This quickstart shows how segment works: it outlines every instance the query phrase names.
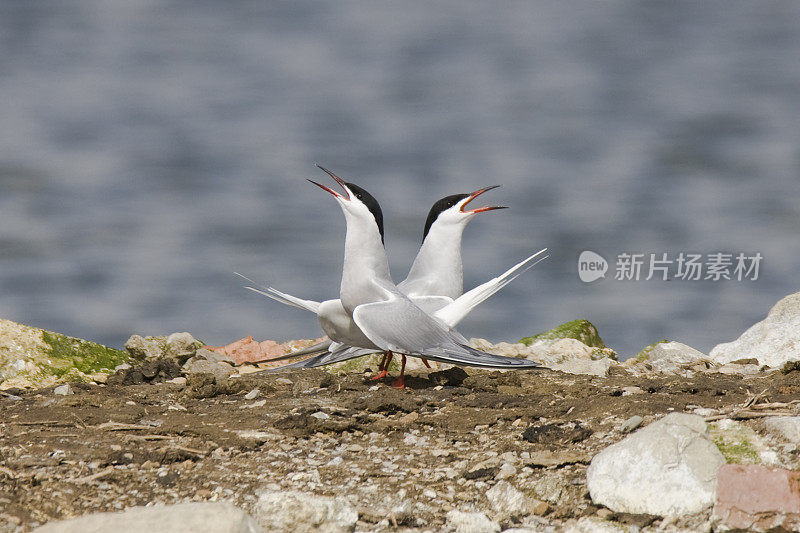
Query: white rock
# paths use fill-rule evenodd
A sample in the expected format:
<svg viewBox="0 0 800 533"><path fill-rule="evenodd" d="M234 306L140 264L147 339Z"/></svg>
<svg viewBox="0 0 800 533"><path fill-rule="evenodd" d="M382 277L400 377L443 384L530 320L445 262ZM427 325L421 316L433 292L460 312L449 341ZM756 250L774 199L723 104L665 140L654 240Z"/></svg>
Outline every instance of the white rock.
<svg viewBox="0 0 800 533"><path fill-rule="evenodd" d="M554 340L550 339L539 340L528 346L521 343L512 344L504 342L493 344L484 339L472 338L469 345L474 348L494 354L512 357L523 357L539 363L548 368L568 373L575 374L606 376L611 365L616 362L610 357L616 357L614 350L590 347L578 340L570 338L566 338Z"/></svg>
<svg viewBox="0 0 800 533"><path fill-rule="evenodd" d="M325 420L330 419L330 415L326 413L321 411L318 411L314 413L310 415L310 416L315 418L319 420Z"/></svg>
<svg viewBox="0 0 800 533"><path fill-rule="evenodd" d="M787 416L785 417L769 417L764 420L764 424L767 430L778 435L787 440L796 444L800 444L800 417L793 417Z"/></svg>
<svg viewBox="0 0 800 533"><path fill-rule="evenodd" d="M35 533L106 533L120 531L131 533L260 533L260 527L248 514L228 503L218 502L196 502L164 506L134 507L118 513L103 513L91 514L68 520L48 523L34 530Z"/></svg>
<svg viewBox="0 0 800 533"><path fill-rule="evenodd" d="M447 513L446 518L447 522L450 526L455 528L456 533L496 533L501 530L500 525L496 522L489 519L484 513L478 512L464 512L457 510L452 510Z"/></svg>
<svg viewBox="0 0 800 533"><path fill-rule="evenodd" d="M177 332L169 335L166 339L166 346L169 353L171 355L180 357L193 355L203 344L195 339L189 332Z"/></svg>
<svg viewBox="0 0 800 533"><path fill-rule="evenodd" d="M661 342L652 347L647 354L647 360L654 371L662 373L676 373L681 367L710 359L707 355L685 344L677 342Z"/></svg>
<svg viewBox="0 0 800 533"><path fill-rule="evenodd" d="M254 388L245 395L244 398L246 400L252 400L259 396L260 392L259 388Z"/></svg>
<svg viewBox="0 0 800 533"><path fill-rule="evenodd" d="M73 394L73 392L69 384L64 384L54 388L54 394L64 396L68 395Z"/></svg>
<svg viewBox="0 0 800 533"><path fill-rule="evenodd" d="M567 338L562 338L550 345L550 352L558 354L564 354L573 357L592 359L592 354L594 349L586 345L577 339Z"/></svg>
<svg viewBox="0 0 800 533"><path fill-rule="evenodd" d="M218 383L225 381L230 375L234 373L234 368L230 365L226 363L206 361L207 360L192 360L183 366L183 371L190 374L201 373L207 373L212 374L217 382Z"/></svg>
<svg viewBox="0 0 800 533"><path fill-rule="evenodd" d="M542 476L535 482L534 491L537 497L554 504L560 503L563 496L565 496L565 489L568 482L561 470L545 470Z"/></svg>
<svg viewBox="0 0 800 533"><path fill-rule="evenodd" d="M199 360L203 360L213 362L220 362L227 363L233 365L234 363L233 359L230 356L223 354L204 348L199 348L194 354L193 359Z"/></svg>
<svg viewBox="0 0 800 533"><path fill-rule="evenodd" d="M717 471L726 460L706 435L706 422L694 414L672 413L598 453L593 459L587 471L587 485L593 501L617 512L644 513L665 516L697 513L714 503Z"/></svg>
<svg viewBox="0 0 800 533"><path fill-rule="evenodd" d="M749 364L745 365L737 364L725 364L720 366L716 366L709 369L709 372L714 372L729 375L755 375L760 373L760 367L756 364Z"/></svg>
<svg viewBox="0 0 800 533"><path fill-rule="evenodd" d="M573 358L567 359L562 362L549 365L549 368L571 374L593 375L603 377L607 375L610 367L614 362L609 358L606 357L598 360L594 360L586 358Z"/></svg>
<svg viewBox="0 0 800 533"><path fill-rule="evenodd" d="M166 349L166 337L160 336L151 336L145 337L135 334L129 337L124 346L125 348L132 357L139 360L148 360L160 358L164 356Z"/></svg>
<svg viewBox="0 0 800 533"><path fill-rule="evenodd" d="M516 452L510 451L504 453L500 455L501 459L507 462L512 464L520 462L519 461L519 457L518 457Z"/></svg>
<svg viewBox="0 0 800 533"><path fill-rule="evenodd" d="M638 415L633 415L628 419L621 425L620 430L623 433L629 433L638 428L643 422L643 418Z"/></svg>
<svg viewBox="0 0 800 533"><path fill-rule="evenodd" d="M735 360L749 358L756 358L760 364L778 368L787 362L800 360L800 338L797 333L800 329L800 292L786 296L780 300L769 312L766 318L747 329L737 340L715 346L710 353L711 358L720 363L727 363Z"/></svg>
<svg viewBox="0 0 800 533"><path fill-rule="evenodd" d="M256 516L262 526L268 531L314 532L321 531L329 533L354 531L358 517L358 512L343 498L326 497L295 491L270 491L262 494L256 505Z"/></svg>
<svg viewBox="0 0 800 533"><path fill-rule="evenodd" d="M486 496L493 509L503 517L510 517L531 514L536 503L537 503L506 481L500 481L496 485L486 492Z"/></svg>
<svg viewBox="0 0 800 533"><path fill-rule="evenodd" d="M513 476L517 474L517 469L511 464L506 462L501 465L500 469L496 475L495 474L495 479L501 480L506 479Z"/></svg>

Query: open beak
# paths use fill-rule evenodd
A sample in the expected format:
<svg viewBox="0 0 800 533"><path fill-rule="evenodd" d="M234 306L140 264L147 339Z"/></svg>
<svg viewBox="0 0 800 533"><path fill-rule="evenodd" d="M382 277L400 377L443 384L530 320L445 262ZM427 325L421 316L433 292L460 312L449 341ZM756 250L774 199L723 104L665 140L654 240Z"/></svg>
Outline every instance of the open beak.
<svg viewBox="0 0 800 533"><path fill-rule="evenodd" d="M342 188L344 192L344 195L338 193L330 188L310 179L307 180L333 195L335 197L340 198L344 200L350 200L349 192L344 181L330 171L319 165L315 165L319 168L325 172L339 184Z"/></svg>
<svg viewBox="0 0 800 533"><path fill-rule="evenodd" d="M507 206L490 206L480 207L472 210L466 209L465 210L466 206L476 198L486 192L493 189L500 187L500 185L496 185L480 189L471 193L466 202L463 203L460 209L461 213L477 213L494 210L507 208Z"/></svg>

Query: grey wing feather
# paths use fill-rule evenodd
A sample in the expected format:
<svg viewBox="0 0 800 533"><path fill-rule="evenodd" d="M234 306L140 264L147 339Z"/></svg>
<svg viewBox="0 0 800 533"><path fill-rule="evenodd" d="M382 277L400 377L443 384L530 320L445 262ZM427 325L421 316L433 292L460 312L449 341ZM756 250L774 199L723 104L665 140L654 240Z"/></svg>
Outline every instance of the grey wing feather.
<svg viewBox="0 0 800 533"><path fill-rule="evenodd" d="M356 307L353 313L353 319L371 341L384 349L414 355L437 361L451 364L492 368L534 368L540 365L526 359L507 357L485 353L467 346L463 336L427 315L407 299L400 298L389 301L365 304Z"/></svg>
<svg viewBox="0 0 800 533"><path fill-rule="evenodd" d="M453 303L453 299L446 296L410 296L409 298L416 306L420 308L426 313L431 314Z"/></svg>
<svg viewBox="0 0 800 533"><path fill-rule="evenodd" d="M526 369L541 368L539 364L526 359L502 356L488 353L472 348L464 344L456 343L455 348L435 348L429 349L419 355L427 359L450 364L466 366L472 366L485 368L508 369Z"/></svg>
<svg viewBox="0 0 800 533"><path fill-rule="evenodd" d="M409 354L419 354L426 348L449 344L451 340L448 329L442 324L432 318L406 298L402 297L382 302L377 302L359 305L353 311L353 319L366 336L378 346L383 349Z"/></svg>

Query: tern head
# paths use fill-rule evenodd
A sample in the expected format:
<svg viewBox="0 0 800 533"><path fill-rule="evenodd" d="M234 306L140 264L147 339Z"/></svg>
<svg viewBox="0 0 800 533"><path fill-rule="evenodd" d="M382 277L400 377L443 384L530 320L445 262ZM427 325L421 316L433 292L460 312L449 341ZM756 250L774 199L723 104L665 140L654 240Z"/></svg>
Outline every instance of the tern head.
<svg viewBox="0 0 800 533"><path fill-rule="evenodd" d="M457 194L448 196L441 199L434 203L430 211L424 228L423 241L424 241L432 227L459 227L463 228L477 213L506 208L506 206L488 206L468 209L467 205L482 194L490 190L500 187L498 184L494 186L486 187L467 194Z"/></svg>
<svg viewBox="0 0 800 533"><path fill-rule="evenodd" d="M341 186L344 194L339 193L328 187L309 179L307 180L333 195L339 204L349 222L373 224L377 225L382 243L384 239L383 215L378 201L368 192L355 184L346 182L325 168L317 165Z"/></svg>

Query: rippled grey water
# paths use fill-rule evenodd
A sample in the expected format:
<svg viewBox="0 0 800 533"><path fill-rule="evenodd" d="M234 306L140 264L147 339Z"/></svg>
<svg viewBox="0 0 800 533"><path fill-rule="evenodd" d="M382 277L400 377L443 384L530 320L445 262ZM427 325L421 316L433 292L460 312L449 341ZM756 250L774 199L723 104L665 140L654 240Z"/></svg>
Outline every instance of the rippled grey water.
<svg viewBox="0 0 800 533"><path fill-rule="evenodd" d="M386 243L395 277L402 280L418 245L427 209L439 197L497 183L505 186L483 198L512 208L479 216L464 235L466 284L477 284L540 247L549 246L553 256L474 312L459 328L467 335L509 341L580 316L594 321L609 344L626 355L661 337L684 341L702 350L734 337L765 314L775 300L800 288L800 4L793 2L437 2L295 2L154 0L141 2L85 0L39 2L5 0L0 13L0 316L120 346L131 333L158 334L187 329L210 343L225 343L246 335L280 339L318 335L314 318L242 291L234 269L298 295L322 300L337 293L345 221L334 202L304 180L321 175L312 165L318 162L366 188L382 202L387 225ZM576 258L586 248L612 259L620 252L761 252L765 258L758 282L578 281Z"/></svg>

